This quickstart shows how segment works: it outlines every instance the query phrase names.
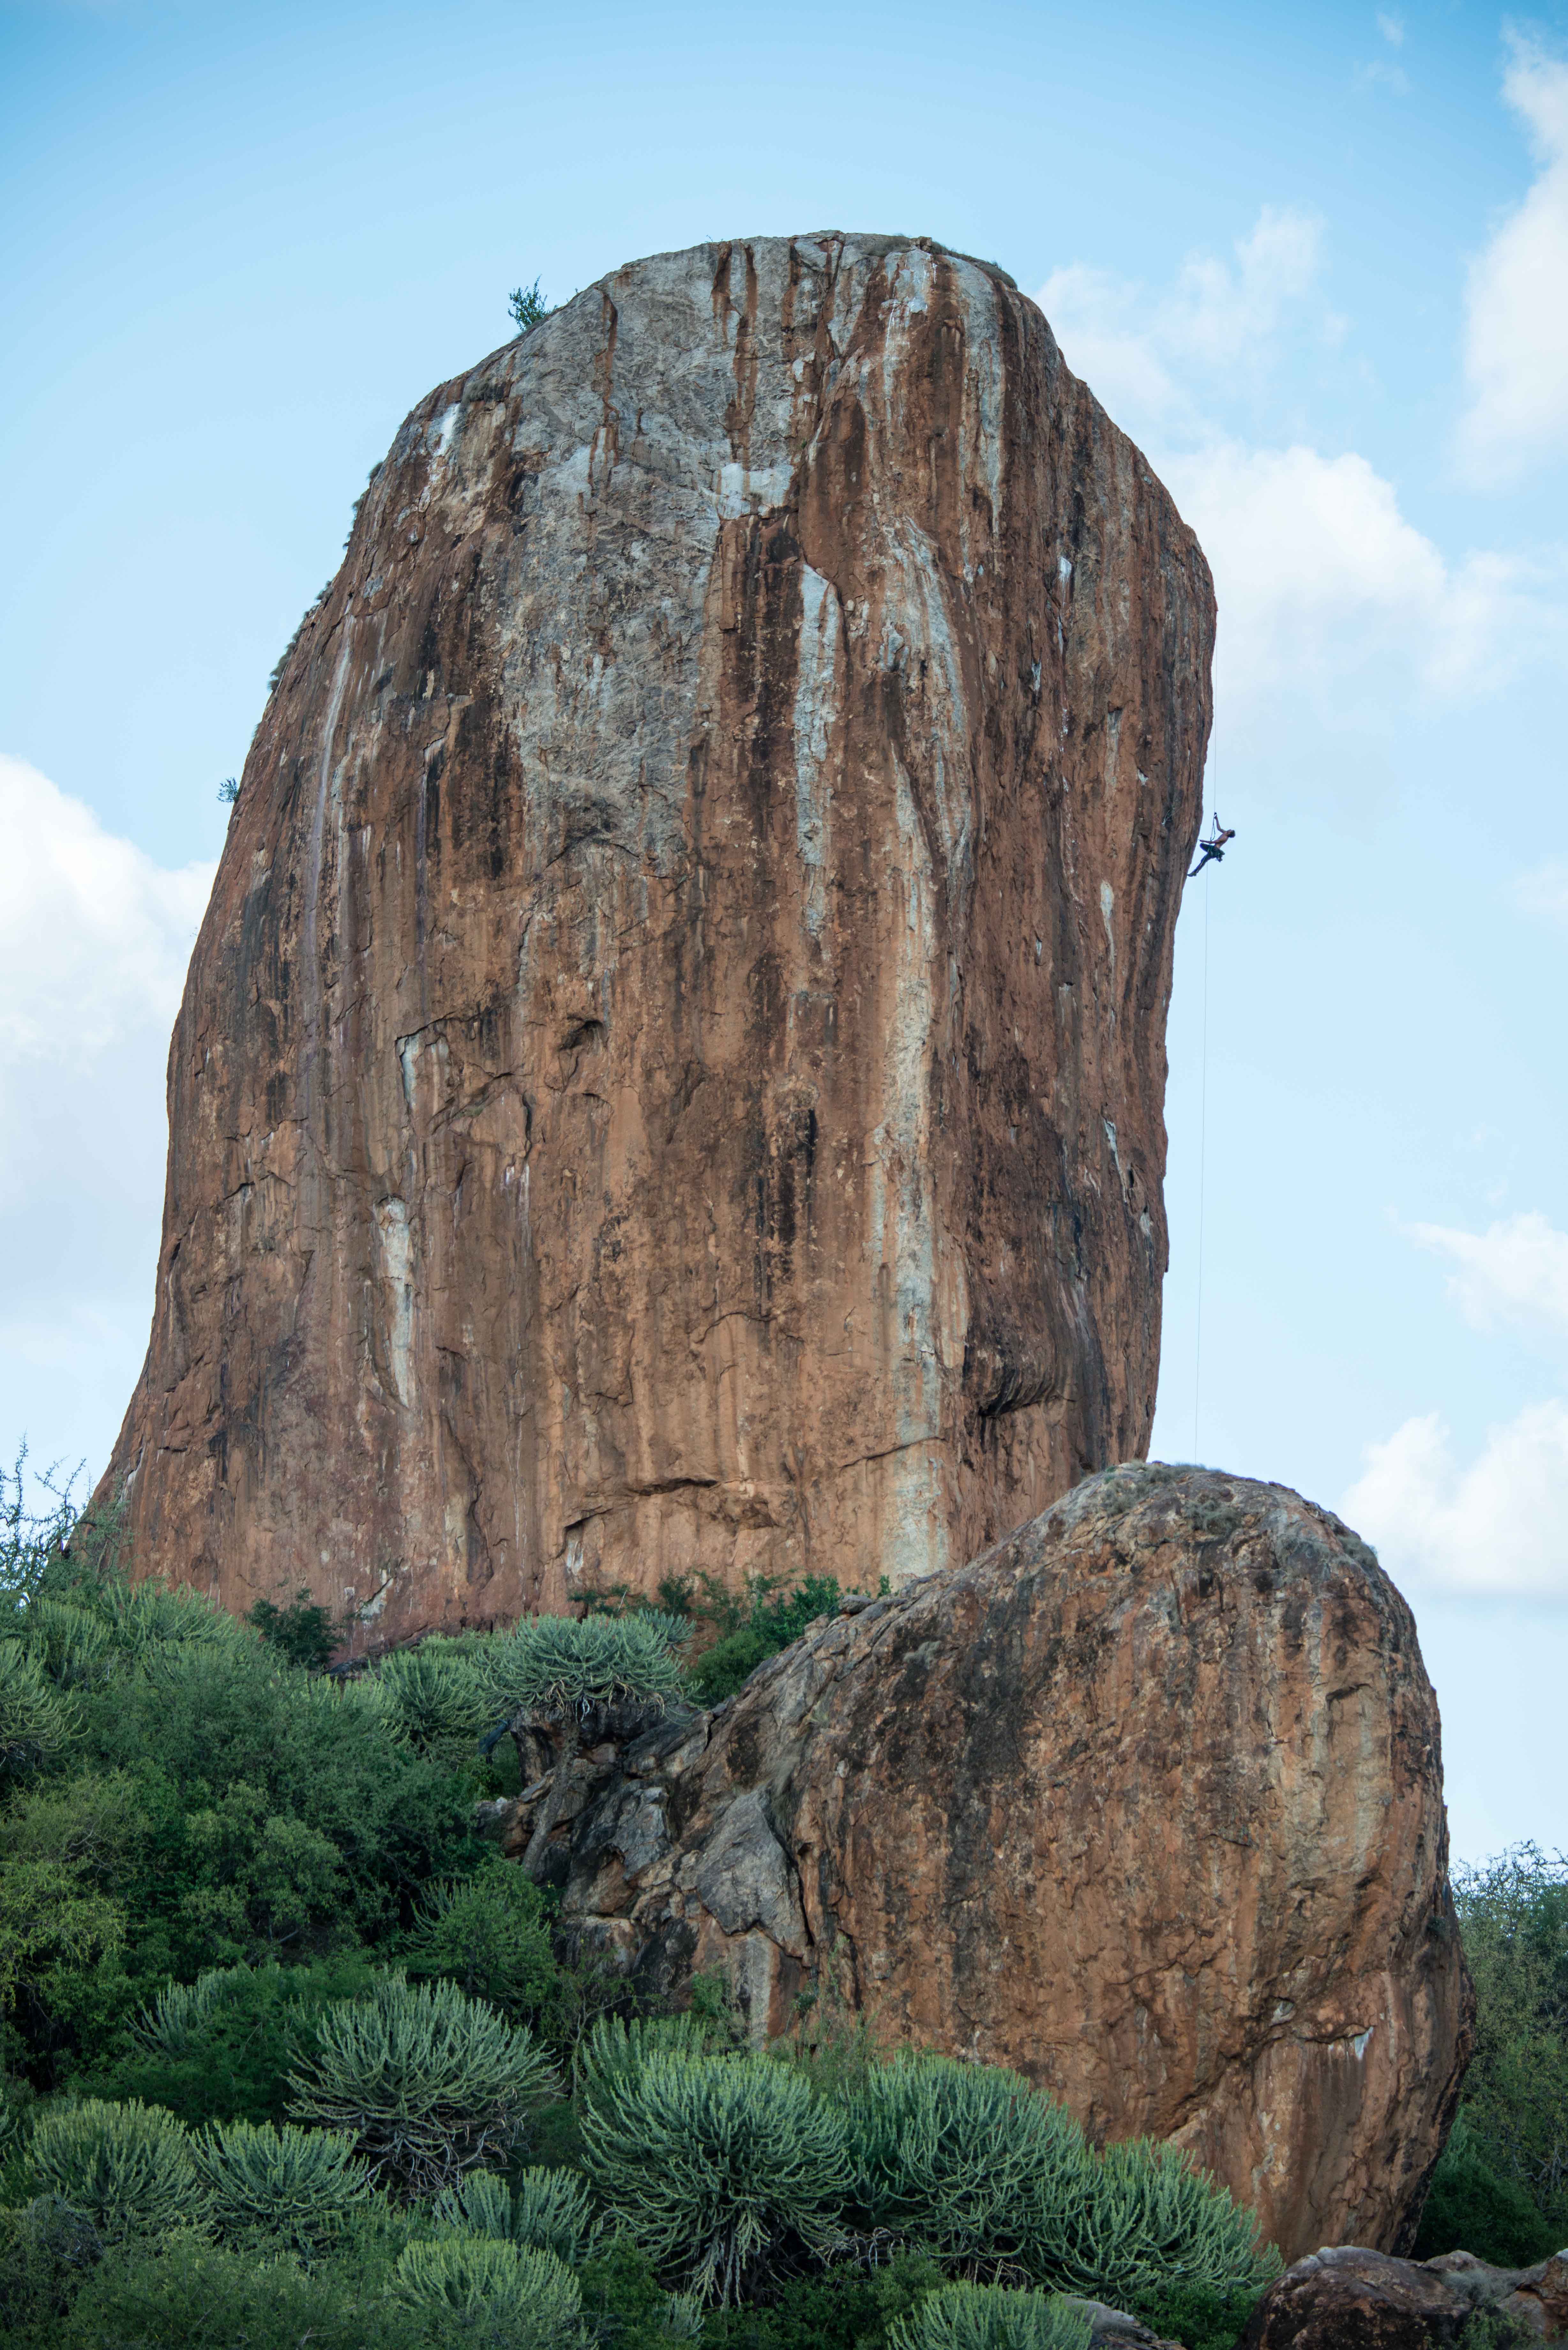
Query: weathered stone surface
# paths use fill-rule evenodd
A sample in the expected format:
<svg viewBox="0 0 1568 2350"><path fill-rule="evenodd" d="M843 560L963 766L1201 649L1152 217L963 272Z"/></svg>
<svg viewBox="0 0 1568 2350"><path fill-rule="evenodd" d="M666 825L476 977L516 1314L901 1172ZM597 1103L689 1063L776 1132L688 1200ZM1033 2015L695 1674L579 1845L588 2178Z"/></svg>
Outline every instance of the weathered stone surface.
<svg viewBox="0 0 1568 2350"><path fill-rule="evenodd" d="M916 240L828 235L698 247L621 269L416 409L367 494L340 574L305 622L256 733L171 1049L169 1181L151 1346L113 1459L140 1565L196 1577L236 1607L305 1579L331 1606L381 1607L378 1638L560 1605L587 1581L817 1571L871 1581L963 1560L1097 1465L1147 1443L1158 1354L1165 1017L1182 878L1199 823L1214 610L1204 558L1144 461L1064 366L1044 317L1001 272Z"/></svg>
<svg viewBox="0 0 1568 2350"><path fill-rule="evenodd" d="M1354 2246L1326 2248L1298 2262L1277 2281L1257 2307L1243 2339L1243 2350L1445 2350L1466 2340L1466 2330L1478 2314L1494 2312L1518 2330L1519 2337L1553 2344L1568 2339L1568 2258L1561 2254L1523 2272L1496 2269L1462 2251L1418 2264ZM1501 2335L1494 2331L1470 2337L1494 2350Z"/></svg>
<svg viewBox="0 0 1568 2350"><path fill-rule="evenodd" d="M816 1627L713 1715L649 1732L591 1787L556 1861L566 1918L660 1990L677 1991L692 1969L726 1968L758 2036L791 2028L800 1991L830 1988L886 2035L1012 2065L1065 2101L1096 2137L1174 2137L1251 2206L1289 2259L1326 2240L1403 2246L1450 2119L1471 2035L1471 2002L1449 1892L1438 1715L1408 1610L1365 1546L1335 1519L1285 1490L1204 1471L1132 1466L1097 1476L981 1559Z"/></svg>

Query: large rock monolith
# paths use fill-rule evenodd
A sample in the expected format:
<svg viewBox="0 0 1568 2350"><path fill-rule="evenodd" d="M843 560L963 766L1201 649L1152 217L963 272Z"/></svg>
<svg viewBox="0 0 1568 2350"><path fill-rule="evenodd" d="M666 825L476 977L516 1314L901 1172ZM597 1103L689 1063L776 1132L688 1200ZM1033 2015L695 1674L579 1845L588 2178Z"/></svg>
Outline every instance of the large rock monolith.
<svg viewBox="0 0 1568 2350"><path fill-rule="evenodd" d="M1097 1466L1144 1448L1153 1411L1164 1263L1164 1028L1183 874L1199 825L1214 607L1204 557L1146 462L1064 365L1044 318L1002 272L919 240L831 234L704 245L620 269L414 410L368 490L338 577L302 624L255 736L170 1053L170 1170L151 1344L109 1473L126 1489L137 1568L191 1576L236 1608L300 1585L393 1638L681 1574L903 1577L970 1556Z"/></svg>

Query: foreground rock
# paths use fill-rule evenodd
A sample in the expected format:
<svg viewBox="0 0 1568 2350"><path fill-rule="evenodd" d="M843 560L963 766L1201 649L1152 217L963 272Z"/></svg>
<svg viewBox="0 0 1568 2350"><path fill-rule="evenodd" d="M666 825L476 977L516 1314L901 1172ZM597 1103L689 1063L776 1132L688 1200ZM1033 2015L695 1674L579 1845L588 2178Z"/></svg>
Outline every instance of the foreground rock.
<svg viewBox="0 0 1568 2350"><path fill-rule="evenodd" d="M1044 318L1002 273L920 241L826 235L697 247L623 268L416 409L369 488L338 577L304 623L256 734L171 1049L169 1180L151 1351L112 1460L139 1568L189 1576L237 1609L306 1579L321 1601L379 1610L378 1638L558 1606L586 1585L694 1572L903 1575L968 1557L1098 1465L1145 1447L1154 1403L1163 1267L1164 1035L1175 921L1199 811L1214 607L1202 554L1144 461L1063 364Z"/></svg>
<svg viewBox="0 0 1568 2350"><path fill-rule="evenodd" d="M792 2028L800 1993L834 1994L880 2033L1014 2066L1065 2101L1097 2137L1175 2137L1250 2205L1289 2259L1326 2240L1402 2245L1446 2132L1470 2041L1470 2003L1448 1884L1438 1715L1408 1610L1365 1546L1336 1520L1284 1490L1208 1472L1132 1467L1097 1477L975 1564L817 1626L715 1714L670 1721L586 1768L556 1861L567 1920L659 1991L677 1992L693 1970L724 1968L758 2037Z"/></svg>
<svg viewBox="0 0 1568 2350"><path fill-rule="evenodd" d="M1559 2255L1521 2272L1493 2268L1461 2251L1422 2264L1386 2257L1375 2251L1349 2246L1324 2249L1299 2262L1281 2277L1261 2302L1243 2338L1243 2350L1447 2350L1465 2340L1473 2320L1491 2316L1490 2327L1469 2333L1478 2350L1499 2350L1512 2328L1517 2339L1553 2344L1568 2340L1568 2256Z"/></svg>

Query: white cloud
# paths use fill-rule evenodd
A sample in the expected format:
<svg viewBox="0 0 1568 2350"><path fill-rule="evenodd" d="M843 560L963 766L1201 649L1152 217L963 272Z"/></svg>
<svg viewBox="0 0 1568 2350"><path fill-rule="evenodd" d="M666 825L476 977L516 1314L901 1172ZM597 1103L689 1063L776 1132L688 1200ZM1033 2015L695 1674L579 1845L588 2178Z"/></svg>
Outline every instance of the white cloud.
<svg viewBox="0 0 1568 2350"><path fill-rule="evenodd" d="M202 862L170 871L100 825L90 810L22 761L0 755L0 1256L6 1272L0 1321L0 1454L29 1431L36 1459L92 1448L100 1462L130 1392L145 1344L160 1225L166 1139L164 1076L169 1034L214 868Z"/></svg>
<svg viewBox="0 0 1568 2350"><path fill-rule="evenodd" d="M1402 47L1405 37L1406 28L1403 20L1391 13L1378 12L1376 18L1377 27L1384 39L1395 47Z"/></svg>
<svg viewBox="0 0 1568 2350"><path fill-rule="evenodd" d="M1541 168L1523 202L1509 216L1469 271L1465 362L1471 400L1458 436L1460 458L1470 479L1482 485L1515 480L1533 461L1568 452L1568 63L1517 38L1503 86L1505 98L1525 121Z"/></svg>
<svg viewBox="0 0 1568 2350"><path fill-rule="evenodd" d="M1542 1599L1568 1599L1568 1404L1554 1399L1527 1408L1511 1422L1489 1430L1480 1455L1465 1467L1456 1460L1449 1430L1436 1412L1408 1419L1385 1442L1366 1448L1365 1471L1341 1503L1341 1515L1375 1544L1386 1567L1400 1584L1438 1593Z"/></svg>
<svg viewBox="0 0 1568 2350"><path fill-rule="evenodd" d="M1512 1323L1568 1340L1568 1235L1556 1230L1543 1214L1531 1211L1494 1222L1481 1234L1426 1223L1412 1226L1413 1236L1424 1246L1447 1258L1450 1267L1449 1292L1471 1326L1486 1332Z"/></svg>
<svg viewBox="0 0 1568 2350"><path fill-rule="evenodd" d="M1173 428L1184 433L1207 430L1195 400L1195 388L1204 378L1267 367L1288 310L1313 292L1322 264L1322 228L1315 217L1265 206L1249 235L1234 244L1231 261L1208 255L1189 255L1168 293L1153 296L1146 287L1077 263L1055 269L1036 297L1070 361L1122 424L1136 434Z"/></svg>
<svg viewBox="0 0 1568 2350"><path fill-rule="evenodd" d="M1568 925L1568 859L1551 859L1517 878L1512 891L1521 911L1561 924Z"/></svg>
<svg viewBox="0 0 1568 2350"><path fill-rule="evenodd" d="M1329 695L1339 715L1345 681L1364 677L1384 708L1395 692L1449 700L1493 686L1521 663L1568 639L1560 576L1542 566L1481 551L1451 560L1401 512L1397 488L1357 452L1327 454L1305 443L1258 447L1223 426L1240 383L1261 383L1304 320L1321 344L1344 326L1316 300L1323 260L1321 224L1303 213L1266 208L1229 260L1190 255L1165 296L1078 264L1055 270L1038 296L1071 366L1084 374L1121 425L1138 436L1197 533L1214 570L1220 611L1216 679L1225 697L1274 696L1284 684Z"/></svg>
<svg viewBox="0 0 1568 2350"><path fill-rule="evenodd" d="M1385 693L1391 676L1448 698L1488 684L1550 633L1565 632L1554 608L1535 602L1524 567L1499 556L1478 553L1453 566L1400 512L1396 490L1358 453L1328 457L1304 445L1261 450L1227 439L1193 452L1164 455L1158 468L1199 536L1214 570L1220 617L1217 667L1224 686L1240 693L1264 691L1282 682L1320 685L1355 671L1371 671Z"/></svg>

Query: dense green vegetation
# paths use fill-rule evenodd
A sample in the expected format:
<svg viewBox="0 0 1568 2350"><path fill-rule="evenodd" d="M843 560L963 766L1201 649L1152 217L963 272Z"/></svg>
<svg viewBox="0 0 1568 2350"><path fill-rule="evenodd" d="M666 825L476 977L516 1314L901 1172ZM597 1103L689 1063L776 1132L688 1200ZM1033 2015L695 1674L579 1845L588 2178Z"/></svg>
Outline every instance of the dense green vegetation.
<svg viewBox="0 0 1568 2350"><path fill-rule="evenodd" d="M1527 2265L1568 2243L1568 1861L1524 1845L1455 1878L1455 1894L1464 1946L1477 1994L1477 2046L1465 2084L1461 2117L1438 2166L1424 2211L1417 2250L1424 2256L1460 2247L1505 2266Z"/></svg>
<svg viewBox="0 0 1568 2350"><path fill-rule="evenodd" d="M114 1525L27 1516L15 1476L0 1488L0 2329L20 2350L339 2344L380 2350L463 2344L509 2350L653 2349L692 2342L736 2350L1081 2350L1074 2293L1113 2301L1198 2350L1233 2344L1273 2262L1250 2218L1171 2149L1137 2143L1096 2152L1068 2115L1010 2074L911 2053L884 2059L865 2028L807 2013L788 2044L742 2051L719 1984L699 1978L689 2014L636 2014L607 1966L562 1955L549 1893L477 1832L480 1799L516 1790L527 1721L569 1755L583 1724L694 1698L715 1703L840 1599L835 1584L753 1585L740 1599L670 1584L654 1609L608 1593L581 1622L540 1618L497 1636L429 1640L353 1679L328 1673L335 1630L306 1594L235 1622L191 1592L131 1583L119 1571ZM1419 2244L1523 2264L1568 2237L1568 1866L1526 1848L1460 1880L1456 1891L1480 2012L1463 2116L1435 2178Z"/></svg>

